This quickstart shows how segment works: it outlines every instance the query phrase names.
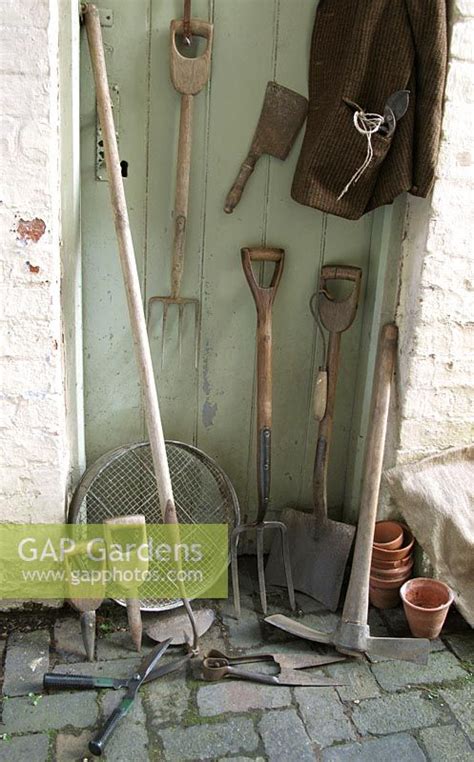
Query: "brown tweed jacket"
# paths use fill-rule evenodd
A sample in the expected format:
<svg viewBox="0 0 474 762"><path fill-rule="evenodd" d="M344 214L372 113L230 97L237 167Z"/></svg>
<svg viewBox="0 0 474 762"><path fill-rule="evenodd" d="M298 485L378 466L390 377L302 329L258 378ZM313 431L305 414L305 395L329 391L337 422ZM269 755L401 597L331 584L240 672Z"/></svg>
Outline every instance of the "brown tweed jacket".
<svg viewBox="0 0 474 762"><path fill-rule="evenodd" d="M319 0L313 34L309 76L309 111L306 132L292 187L292 196L297 202L349 219L357 219L369 210L391 202L404 190L424 198L429 192L433 182L440 136L443 97L447 64L447 15L446 0ZM359 104L364 111L382 114L388 96L401 89L410 90L410 106L391 139L375 133L373 140L374 157L367 170L338 202L337 197L366 157L367 139L354 128L352 110L345 99Z"/></svg>

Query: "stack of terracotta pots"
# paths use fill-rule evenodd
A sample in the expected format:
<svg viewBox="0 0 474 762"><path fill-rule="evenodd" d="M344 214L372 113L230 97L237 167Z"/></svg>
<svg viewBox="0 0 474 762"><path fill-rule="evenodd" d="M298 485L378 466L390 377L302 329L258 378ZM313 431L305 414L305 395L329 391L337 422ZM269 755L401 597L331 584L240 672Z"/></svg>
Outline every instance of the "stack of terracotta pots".
<svg viewBox="0 0 474 762"><path fill-rule="evenodd" d="M414 539L412 534L406 526L394 521L382 521L376 523L373 546L370 582L370 601L373 606L384 609L397 606L400 599L399 592L402 585L410 578L413 567L413 553Z"/></svg>

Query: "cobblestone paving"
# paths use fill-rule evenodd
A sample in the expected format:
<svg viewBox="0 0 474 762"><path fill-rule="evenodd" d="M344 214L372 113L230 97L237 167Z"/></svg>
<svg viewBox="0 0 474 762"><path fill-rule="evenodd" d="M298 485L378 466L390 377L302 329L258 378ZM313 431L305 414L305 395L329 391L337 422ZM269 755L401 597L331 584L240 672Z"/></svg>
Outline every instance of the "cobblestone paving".
<svg viewBox="0 0 474 762"><path fill-rule="evenodd" d="M143 688L133 710L116 731L103 758L111 762L152 762L190 760L268 760L272 762L318 760L322 762L458 762L474 760L472 719L474 634L457 613L453 611L441 636L434 644L427 667L402 662L358 660L325 667L321 673L347 684L332 688L282 688L229 680L214 684L201 682L197 666L189 664L186 673L170 675ZM55 624L21 632L14 628L0 646L4 674L2 717L0 728L0 762L70 762L89 759L87 743L118 702L121 692L109 691L62 692L43 696L40 682L46 670L76 674L128 676L139 661L125 629L122 609L112 607L99 632L96 663L86 664L77 617L71 611L59 610ZM214 646L232 653L265 650L265 644L285 652L306 651L316 647L264 625L248 571L240 623L234 620L230 601L216 604L216 622L203 639L203 651ZM401 608L388 612L371 611L370 620L373 635L409 636ZM297 596L303 623L330 630L336 618L307 596ZM269 595L271 610L285 612L287 598L276 590Z"/></svg>

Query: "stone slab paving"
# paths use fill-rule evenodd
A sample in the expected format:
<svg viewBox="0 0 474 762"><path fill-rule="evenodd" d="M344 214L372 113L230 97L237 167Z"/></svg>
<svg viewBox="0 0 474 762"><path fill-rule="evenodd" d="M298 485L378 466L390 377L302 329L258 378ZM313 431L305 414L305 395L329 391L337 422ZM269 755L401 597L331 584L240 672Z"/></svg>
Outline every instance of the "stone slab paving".
<svg viewBox="0 0 474 762"><path fill-rule="evenodd" d="M419 738L429 757L434 762L471 762L474 758L474 749L471 745L461 729L455 726L444 726L424 729L419 732Z"/></svg>
<svg viewBox="0 0 474 762"><path fill-rule="evenodd" d="M300 718L294 709L280 711L276 713L265 713L260 721L258 728L263 740L266 754L265 758L271 762L286 762L290 759L298 760L298 762L314 762L315 756L311 741Z"/></svg>
<svg viewBox="0 0 474 762"><path fill-rule="evenodd" d="M3 690L3 694L9 696L19 696L41 692L43 675L48 670L49 662L50 634L46 629L24 633L20 632L14 632L10 635L7 646Z"/></svg>
<svg viewBox="0 0 474 762"><path fill-rule="evenodd" d="M57 736L55 749L57 762L77 762L88 757L88 744L95 732L89 729L76 734L66 733L59 732Z"/></svg>
<svg viewBox="0 0 474 762"><path fill-rule="evenodd" d="M414 691L390 695L374 699L368 699L355 706L353 710L353 720L361 735L373 734L382 735L434 725L438 723L443 724L449 721L448 713L445 707L441 706L429 697L427 693Z"/></svg>
<svg viewBox="0 0 474 762"><path fill-rule="evenodd" d="M434 643L427 667L392 661L351 660L321 668L318 673L341 679L348 684L334 688L274 687L230 679L213 685L201 681L199 662L188 663L187 668L143 687L133 711L118 727L104 758L110 762L139 759L145 762L166 762L174 760L282 760L317 760L321 762L423 762L463 762L474 758L468 736L472 731L473 686L466 668L474 650L474 635L463 627L456 631L454 624L442 639ZM123 691L71 691L43 695L40 679L34 692L41 698L17 695L4 699L0 741L0 761L70 762L89 759L88 742L123 695ZM115 607L104 608L106 616L99 616L98 661L91 664L84 660L78 617L62 612L54 629L51 663L55 672L130 677L140 659L123 627L124 611L117 610L117 632L109 631L115 622ZM303 641L264 623L258 608L258 596L243 593L241 622L232 618L232 602L219 603L216 623L201 641L202 653L213 647L230 654L279 650L285 653L327 652L327 647ZM49 632L40 628L35 632L11 634L7 647L7 683L14 692L21 676L20 690L28 694L24 654L38 661L41 676L47 665L42 661L49 651ZM298 596L299 622L330 632L338 619L307 596ZM407 634L402 609L382 613L371 608L370 623L373 635ZM274 591L268 594L272 609L288 614L285 593ZM246 668L275 672L274 666L261 663ZM182 654L180 648L164 655L163 663ZM144 653L154 645L145 639Z"/></svg>
<svg viewBox="0 0 474 762"><path fill-rule="evenodd" d="M381 691L368 665L364 661L359 662L347 661L328 666L324 669L328 676L339 679L348 685L335 687L339 697L344 701L359 701L363 699L372 698L380 695Z"/></svg>
<svg viewBox="0 0 474 762"><path fill-rule="evenodd" d="M131 760L148 760L148 734L145 726L146 718L141 696L137 696L129 714L120 722L106 747L106 758L113 762L131 762ZM120 702L123 696L123 691L105 691L101 698L102 722L107 719Z"/></svg>
<svg viewBox="0 0 474 762"><path fill-rule="evenodd" d="M262 636L259 618L253 609L253 598L242 594L241 599L241 616L239 620L235 619L232 601L226 601L223 607L223 622L228 631L230 643L234 648L243 649L254 646L262 642Z"/></svg>
<svg viewBox="0 0 474 762"><path fill-rule="evenodd" d="M466 633L454 634L448 635L445 639L450 647L457 657L463 661L474 663L474 637L471 631Z"/></svg>
<svg viewBox="0 0 474 762"><path fill-rule="evenodd" d="M183 718L188 708L191 691L185 680L185 671L169 675L165 678L156 680L143 688L144 700L150 721L153 726L157 726L164 723L179 723Z"/></svg>
<svg viewBox="0 0 474 762"><path fill-rule="evenodd" d="M33 762L47 762L49 753L49 738L47 734L34 734L0 741L0 762L26 762L27 760Z"/></svg>
<svg viewBox="0 0 474 762"><path fill-rule="evenodd" d="M98 716L97 693L90 691L81 691L68 694L67 696L61 693L42 697L35 706L30 698L26 697L12 698L4 703L2 721L0 725L0 735L4 733L28 733L62 729L67 726L82 728L95 725Z"/></svg>
<svg viewBox="0 0 474 762"><path fill-rule="evenodd" d="M54 628L54 644L56 656L60 662L83 662L87 659L81 633L79 614L75 616L71 616L56 622Z"/></svg>
<svg viewBox="0 0 474 762"><path fill-rule="evenodd" d="M354 743L323 750L321 762L396 762L426 762L426 757L420 747L412 736L400 733L383 738L363 740L359 743Z"/></svg>
<svg viewBox="0 0 474 762"><path fill-rule="evenodd" d="M197 704L201 716L215 716L227 712L242 713L252 709L272 709L288 706L291 702L291 695L288 687L280 686L275 687L237 680L228 679L215 684L210 684L198 689L197 698Z"/></svg>
<svg viewBox="0 0 474 762"><path fill-rule="evenodd" d="M470 740L474 742L474 683L470 682L459 688L454 689L445 689L440 691L440 695L448 704L451 710L461 725L464 731L469 736Z"/></svg>
<svg viewBox="0 0 474 762"><path fill-rule="evenodd" d="M411 685L432 684L439 684L464 678L468 675L453 654L447 651L430 653L427 666L406 662L386 661L372 666L372 671L381 687L388 692L394 692Z"/></svg>
<svg viewBox="0 0 474 762"><path fill-rule="evenodd" d="M97 659L100 661L106 661L126 658L139 657L131 639L129 631L124 632L118 631L97 639ZM155 645L145 637L143 638L142 653L143 655L148 652Z"/></svg>
<svg viewBox="0 0 474 762"><path fill-rule="evenodd" d="M3 664L4 660L5 651L6 645L6 639L2 638L1 640L0 638L0 680L3 680L4 672Z"/></svg>
<svg viewBox="0 0 474 762"><path fill-rule="evenodd" d="M101 676L119 678L130 678L140 661L140 656L136 653L134 658L116 659L110 662L86 662L62 664L58 664L53 668L52 672L57 673L77 675L88 675L96 677Z"/></svg>
<svg viewBox="0 0 474 762"><path fill-rule="evenodd" d="M335 689L331 688L313 688L301 687L294 690L295 698L305 725L311 739L322 748L336 743L351 740L356 738L355 730L350 721L344 712L344 707Z"/></svg>
<svg viewBox="0 0 474 762"><path fill-rule="evenodd" d="M181 762L181 760L212 759L224 755L256 752L260 742L251 719L243 717L229 719L225 722L212 724L202 724L184 728L178 726L163 730L160 734L165 759L170 762Z"/></svg>

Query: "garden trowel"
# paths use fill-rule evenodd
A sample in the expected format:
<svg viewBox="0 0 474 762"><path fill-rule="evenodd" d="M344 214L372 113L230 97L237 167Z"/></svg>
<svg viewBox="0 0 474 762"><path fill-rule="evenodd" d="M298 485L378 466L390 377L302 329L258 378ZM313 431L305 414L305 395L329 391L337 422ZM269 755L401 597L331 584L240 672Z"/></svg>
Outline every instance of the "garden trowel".
<svg viewBox="0 0 474 762"><path fill-rule="evenodd" d="M239 202L247 182L254 170L257 162L262 155L266 154L282 160L286 159L307 115L308 102L305 97L271 80L267 85L264 101L259 120L249 152L241 167L238 175L226 199L224 209L226 213L232 213Z"/></svg>

